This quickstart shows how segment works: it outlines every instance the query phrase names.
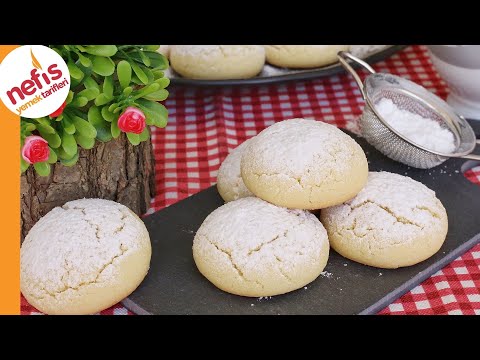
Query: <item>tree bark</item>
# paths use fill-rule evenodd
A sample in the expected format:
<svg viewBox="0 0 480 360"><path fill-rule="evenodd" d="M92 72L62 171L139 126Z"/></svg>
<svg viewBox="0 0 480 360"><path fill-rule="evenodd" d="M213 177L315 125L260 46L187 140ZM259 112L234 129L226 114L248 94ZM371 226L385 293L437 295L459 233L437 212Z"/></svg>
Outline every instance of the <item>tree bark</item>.
<svg viewBox="0 0 480 360"><path fill-rule="evenodd" d="M123 132L118 139L105 143L97 142L96 146L90 150L80 149L79 160L73 167L68 167L59 163L52 165L51 174L47 177L39 176L31 166L21 177L21 237L22 241L34 224L54 207L62 205L66 202L81 198L99 198L113 200L123 204L139 215L145 213L150 205L150 200L154 195L155 189L154 158L150 139L136 146L131 145Z"/></svg>

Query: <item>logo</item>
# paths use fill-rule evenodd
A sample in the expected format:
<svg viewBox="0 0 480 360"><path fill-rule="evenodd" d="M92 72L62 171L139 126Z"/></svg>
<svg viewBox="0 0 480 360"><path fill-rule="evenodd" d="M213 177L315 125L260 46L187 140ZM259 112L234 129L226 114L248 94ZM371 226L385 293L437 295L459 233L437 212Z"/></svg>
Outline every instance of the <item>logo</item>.
<svg viewBox="0 0 480 360"><path fill-rule="evenodd" d="M25 45L14 50L8 54L0 65L0 97L6 107L19 116L30 118L38 118L47 116L57 110L63 103L68 95L70 87L70 76L67 65L60 55L48 47L40 45Z"/></svg>

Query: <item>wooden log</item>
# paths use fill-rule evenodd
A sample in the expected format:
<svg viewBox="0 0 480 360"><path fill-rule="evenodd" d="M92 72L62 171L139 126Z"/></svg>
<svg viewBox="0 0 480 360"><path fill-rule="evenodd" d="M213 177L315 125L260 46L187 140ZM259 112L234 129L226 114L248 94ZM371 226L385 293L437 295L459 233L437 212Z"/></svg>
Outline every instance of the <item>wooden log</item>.
<svg viewBox="0 0 480 360"><path fill-rule="evenodd" d="M150 201L155 194L155 163L150 139L136 146L130 144L124 133L117 139L104 143L97 141L96 146L90 150L80 149L79 159L76 165L68 167L58 163L53 166L48 177L39 176L31 166L21 177L21 237L22 241L34 224L54 207L60 206L69 201L81 198L99 198L113 200L123 204L139 215L145 213L150 206Z"/></svg>

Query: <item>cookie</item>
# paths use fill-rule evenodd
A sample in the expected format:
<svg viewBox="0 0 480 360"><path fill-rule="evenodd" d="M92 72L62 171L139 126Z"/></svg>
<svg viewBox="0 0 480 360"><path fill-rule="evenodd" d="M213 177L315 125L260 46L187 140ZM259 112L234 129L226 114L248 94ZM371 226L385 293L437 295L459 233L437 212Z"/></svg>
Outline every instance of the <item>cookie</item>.
<svg viewBox="0 0 480 360"><path fill-rule="evenodd" d="M244 197L253 196L253 195L246 187L241 176L240 165L241 158L245 149L248 145L251 139L248 139L231 151L229 155L223 161L219 169L217 177L217 188L222 198L227 202L239 199Z"/></svg>
<svg viewBox="0 0 480 360"><path fill-rule="evenodd" d="M368 174L368 163L362 148L349 136L334 126L319 121L299 119L292 119L277 123L265 129L253 139L245 150L241 160L241 174L247 188L256 196L276 205L291 208L314 210L340 204L352 198L362 189L366 182Z"/></svg>
<svg viewBox="0 0 480 360"><path fill-rule="evenodd" d="M448 220L446 211L442 204L433 191L422 184L408 177L386 172L370 172L366 186L357 196L344 204L326 209L321 210L321 220L327 230L332 248L343 256L350 259L363 264L381 268L398 268L416 264L427 259L436 253L441 247L446 237L448 229Z"/></svg>
<svg viewBox="0 0 480 360"><path fill-rule="evenodd" d="M207 79L211 80L232 79L246 79L256 76L263 68L265 61L265 50L263 46L259 45L172 45L170 48L169 58L171 67L179 74L184 77L194 79Z"/></svg>
<svg viewBox="0 0 480 360"><path fill-rule="evenodd" d="M333 63L337 62L337 53L340 51L348 51L350 45L266 45L266 59L268 63L276 66L290 68L312 68L324 66Z"/></svg>
<svg viewBox="0 0 480 360"><path fill-rule="evenodd" d="M316 279L323 270L327 262L329 253L329 245L326 231L318 219L307 211L287 209L275 206L255 197L248 197L229 202L212 212L204 221L196 233L193 243L193 256L198 269L209 281L222 290L233 294L250 297L272 296L286 293L301 288Z"/></svg>
<svg viewBox="0 0 480 360"><path fill-rule="evenodd" d="M151 255L151 246L148 232L143 222L128 208L116 202L98 199L82 199L69 202L61 207L56 207L39 220L31 229L21 247L20 272L21 291L29 303L46 314L92 314L105 309L124 299L137 288L148 272Z"/></svg>
<svg viewBox="0 0 480 360"><path fill-rule="evenodd" d="M160 47L157 51L163 55L168 58L169 57L170 47L172 45L160 45Z"/></svg>

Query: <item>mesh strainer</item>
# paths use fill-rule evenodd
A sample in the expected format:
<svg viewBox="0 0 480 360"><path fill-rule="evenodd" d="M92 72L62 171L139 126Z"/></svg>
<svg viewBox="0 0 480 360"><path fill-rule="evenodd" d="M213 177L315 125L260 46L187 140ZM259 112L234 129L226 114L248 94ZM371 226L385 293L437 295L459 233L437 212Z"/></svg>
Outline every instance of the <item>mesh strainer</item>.
<svg viewBox="0 0 480 360"><path fill-rule="evenodd" d="M437 166L445 161L450 157L458 157L476 160L480 160L480 155L471 154L475 147L479 143L472 128L464 118L456 114L452 108L444 101L424 88L412 82L397 76L386 73L376 73L370 65L347 52L338 52L338 58L342 65L355 79L366 103L363 113L360 118L360 127L363 137L372 145L385 155L392 159L413 167L427 169ZM382 98L388 98L399 108L433 120L437 121L441 127L450 130L454 136L456 150L452 153L444 153L432 150L413 142L393 128L376 110L376 106ZM363 83L359 76L347 61L348 59L364 67L370 73Z"/></svg>

